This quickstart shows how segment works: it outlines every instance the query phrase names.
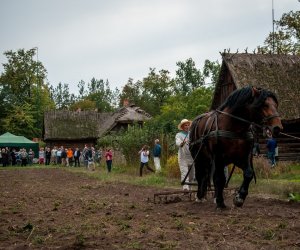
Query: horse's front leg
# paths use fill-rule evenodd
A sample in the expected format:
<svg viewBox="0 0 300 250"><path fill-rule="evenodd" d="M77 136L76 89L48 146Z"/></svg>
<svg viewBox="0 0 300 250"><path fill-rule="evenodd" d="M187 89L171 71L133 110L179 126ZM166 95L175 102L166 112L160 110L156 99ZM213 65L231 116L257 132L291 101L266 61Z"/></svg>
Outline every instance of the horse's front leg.
<svg viewBox="0 0 300 250"><path fill-rule="evenodd" d="M252 180L254 176L253 165L251 157L250 158L247 165L246 163L246 167L243 168L243 182L237 194L234 198L233 201L235 206L240 207L242 207L248 193L249 185Z"/></svg>
<svg viewBox="0 0 300 250"><path fill-rule="evenodd" d="M223 191L225 186L226 180L224 169L225 166L222 161L218 161L218 158L216 158L215 165L214 177L215 195L216 200L217 208L223 209L227 207L226 206L224 202Z"/></svg>

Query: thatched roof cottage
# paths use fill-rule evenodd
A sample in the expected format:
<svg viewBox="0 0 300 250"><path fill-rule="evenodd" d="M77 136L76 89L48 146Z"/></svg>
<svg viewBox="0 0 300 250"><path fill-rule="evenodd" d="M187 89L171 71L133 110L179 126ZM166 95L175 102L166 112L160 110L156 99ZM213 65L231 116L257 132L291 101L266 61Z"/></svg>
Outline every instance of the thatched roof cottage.
<svg viewBox="0 0 300 250"><path fill-rule="evenodd" d="M300 138L300 55L262 54L223 54L221 70L218 83L217 83L212 104L212 109L216 109L226 98L233 90L249 85L269 89L277 95L279 102L279 111L283 120L284 132ZM295 139L282 136L278 139L279 149L279 155L281 159L290 160L300 160L300 141ZM261 146L264 150L264 140L261 140Z"/></svg>
<svg viewBox="0 0 300 250"><path fill-rule="evenodd" d="M80 111L56 110L45 112L44 117L44 140L50 147L54 146L77 147L77 146L82 148L84 144L91 144L95 145L98 138L112 131L117 131L123 128L127 128L129 124L133 124L136 123L141 124L145 121L150 119L151 115L134 105L128 105L112 113L99 113L95 111Z"/></svg>

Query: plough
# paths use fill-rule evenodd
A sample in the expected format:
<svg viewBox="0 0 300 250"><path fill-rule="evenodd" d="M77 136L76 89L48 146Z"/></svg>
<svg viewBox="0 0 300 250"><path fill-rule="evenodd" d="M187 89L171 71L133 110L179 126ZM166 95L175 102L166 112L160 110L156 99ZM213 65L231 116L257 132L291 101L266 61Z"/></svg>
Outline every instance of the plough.
<svg viewBox="0 0 300 250"><path fill-rule="evenodd" d="M173 191L167 191L163 192L155 193L154 194L153 200L154 204L165 203L163 204L174 203L184 201L191 201L196 199L195 196L197 192L197 190L187 190L189 191L181 190L175 190ZM237 188L225 188L224 191L224 195L228 197L231 196L236 193ZM212 196L211 197L212 199L214 196L214 191L216 191L212 188L213 189L208 189L207 194ZM196 185L198 184L194 184L190 183L189 185Z"/></svg>

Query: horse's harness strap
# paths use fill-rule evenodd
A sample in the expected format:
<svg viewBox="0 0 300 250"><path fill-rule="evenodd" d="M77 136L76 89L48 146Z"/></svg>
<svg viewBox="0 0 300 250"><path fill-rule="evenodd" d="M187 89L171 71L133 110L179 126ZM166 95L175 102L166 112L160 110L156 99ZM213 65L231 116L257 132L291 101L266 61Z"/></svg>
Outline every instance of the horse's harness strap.
<svg viewBox="0 0 300 250"><path fill-rule="evenodd" d="M250 141L254 139L253 134L252 132L248 132L243 134L239 134L231 131L217 130L213 131L212 131L207 135L210 137L223 137L231 139L235 139L250 140Z"/></svg>
<svg viewBox="0 0 300 250"><path fill-rule="evenodd" d="M276 113L276 114L265 117L262 121L264 123L268 122L267 121L280 116L279 113Z"/></svg>
<svg viewBox="0 0 300 250"><path fill-rule="evenodd" d="M219 130L218 123L218 118L217 113L224 113L231 116L231 115L225 112L218 110L215 111L217 112L212 112L208 113L209 116L207 122L206 122L204 131L207 131L208 123L213 114L213 120L210 127L208 131L204 136L204 134L198 139L190 143L190 147L196 144L203 144L206 139L209 138L215 137L217 139L220 137L231 139L236 139L247 140L252 141L254 137L252 132L250 131L242 134L236 133L231 131ZM215 122L215 130L211 131L212 126ZM202 116L201 116L197 118L198 122L204 117ZM251 123L241 118L238 118L243 121L251 124Z"/></svg>

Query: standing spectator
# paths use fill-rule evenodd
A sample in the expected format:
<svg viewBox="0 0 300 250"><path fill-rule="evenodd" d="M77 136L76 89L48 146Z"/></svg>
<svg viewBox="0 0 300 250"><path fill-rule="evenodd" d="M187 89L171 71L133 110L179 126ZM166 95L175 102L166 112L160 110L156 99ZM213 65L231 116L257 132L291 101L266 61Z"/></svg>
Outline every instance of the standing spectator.
<svg viewBox="0 0 300 250"><path fill-rule="evenodd" d="M28 164L31 165L33 164L34 155L34 151L30 148L28 154Z"/></svg>
<svg viewBox="0 0 300 250"><path fill-rule="evenodd" d="M275 162L277 163L279 161L279 157L278 144L277 145L275 149Z"/></svg>
<svg viewBox="0 0 300 250"><path fill-rule="evenodd" d="M45 157L46 161L45 159L45 165L50 165L51 156L51 152L50 147L46 147Z"/></svg>
<svg viewBox="0 0 300 250"><path fill-rule="evenodd" d="M65 149L62 147L61 157L62 165L65 166L67 165L67 149Z"/></svg>
<svg viewBox="0 0 300 250"><path fill-rule="evenodd" d="M80 167L80 159L79 161L81 153L78 147L77 147L74 152L74 156L75 166L76 168L78 164L78 167Z"/></svg>
<svg viewBox="0 0 300 250"><path fill-rule="evenodd" d="M88 154L89 148L88 148L87 144L85 144L83 149L82 152L83 163L86 169L88 166L89 159Z"/></svg>
<svg viewBox="0 0 300 250"><path fill-rule="evenodd" d="M45 155L44 148L41 147L39 153L39 162L40 166L41 164L45 164Z"/></svg>
<svg viewBox="0 0 300 250"><path fill-rule="evenodd" d="M0 151L0 164L2 164L2 148Z"/></svg>
<svg viewBox="0 0 300 250"><path fill-rule="evenodd" d="M12 166L16 165L16 149L14 149L16 148L12 149L11 155L12 165Z"/></svg>
<svg viewBox="0 0 300 250"><path fill-rule="evenodd" d="M1 152L2 157L2 161L3 167L4 167L8 166L9 160L9 156L5 148L3 148Z"/></svg>
<svg viewBox="0 0 300 250"><path fill-rule="evenodd" d="M17 152L16 153L16 163L19 167L21 164L21 149Z"/></svg>
<svg viewBox="0 0 300 250"><path fill-rule="evenodd" d="M83 159L85 168L88 168L88 157L87 153L89 149L87 145L85 143L85 146L82 152Z"/></svg>
<svg viewBox="0 0 300 250"><path fill-rule="evenodd" d="M56 165L57 163L57 148L55 145L51 151L51 158L50 163Z"/></svg>
<svg viewBox="0 0 300 250"><path fill-rule="evenodd" d="M26 166L27 164L27 159L28 155L26 149L24 148L22 149L21 150L21 154L20 152L21 156L21 166Z"/></svg>
<svg viewBox="0 0 300 250"><path fill-rule="evenodd" d="M6 151L8 159L7 165L10 165L11 163L11 149L8 147L4 148L6 149Z"/></svg>
<svg viewBox="0 0 300 250"><path fill-rule="evenodd" d="M267 156L271 165L271 167L275 167L276 163L275 158L275 156L277 144L276 140L272 137L272 134L269 130L267 133L268 138L267 141L267 145L266 145L268 152L267 151Z"/></svg>
<svg viewBox="0 0 300 250"><path fill-rule="evenodd" d="M62 148L61 147L59 148L58 149L56 153L57 160L56 158L57 165L58 163L60 165L62 162L61 156L62 154Z"/></svg>
<svg viewBox="0 0 300 250"><path fill-rule="evenodd" d="M94 171L95 169L95 164L94 159L95 151L93 147L92 147L88 149L86 154L88 159L88 170L90 170Z"/></svg>
<svg viewBox="0 0 300 250"><path fill-rule="evenodd" d="M194 180L195 176L194 172L193 159L189 150L189 133L188 133L191 122L187 119L183 119L178 125L178 129L181 131L177 133L175 138L176 142L176 146L178 147L178 162L181 174L181 181L182 181L186 178L187 182L191 182ZM186 184L183 185L183 190L187 191L190 190L190 186ZM188 173L189 169L190 167L191 169L187 178L186 177Z"/></svg>
<svg viewBox="0 0 300 250"><path fill-rule="evenodd" d="M107 168L107 169L110 174L112 167L112 161L113 157L112 150L109 148L108 147L105 153L105 156Z"/></svg>
<svg viewBox="0 0 300 250"><path fill-rule="evenodd" d="M150 167L149 166L149 147L146 145L145 144L139 152L140 156L140 175L141 177L143 172L143 168L145 165L147 169L152 172L156 172Z"/></svg>
<svg viewBox="0 0 300 250"><path fill-rule="evenodd" d="M67 166L72 166L73 160L73 151L70 147L67 151Z"/></svg>
<svg viewBox="0 0 300 250"><path fill-rule="evenodd" d="M158 174L161 170L160 160L161 154L161 147L159 143L159 139L156 139L155 141L155 145L153 150L154 162L155 170Z"/></svg>
<svg viewBox="0 0 300 250"><path fill-rule="evenodd" d="M95 151L95 163L100 165L102 156L102 151L100 147L99 149Z"/></svg>

